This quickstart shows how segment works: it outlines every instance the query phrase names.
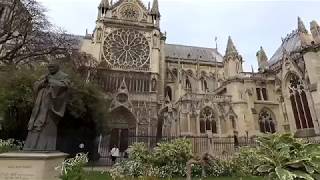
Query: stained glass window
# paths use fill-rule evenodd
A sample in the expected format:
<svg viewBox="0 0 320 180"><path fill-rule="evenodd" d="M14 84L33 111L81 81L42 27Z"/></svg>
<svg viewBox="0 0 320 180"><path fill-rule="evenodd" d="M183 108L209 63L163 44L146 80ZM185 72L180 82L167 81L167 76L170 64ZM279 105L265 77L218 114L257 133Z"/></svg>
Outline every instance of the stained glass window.
<svg viewBox="0 0 320 180"><path fill-rule="evenodd" d="M289 89L290 99L295 120L297 129L301 129L314 128L314 126L311 114L309 107L307 98L303 81L297 76L292 74L290 77L289 82Z"/></svg>
<svg viewBox="0 0 320 180"><path fill-rule="evenodd" d="M269 111L264 109L264 110L261 111L259 115L259 121L260 131L263 133L274 133L276 132L275 123L274 118L273 120L272 113Z"/></svg>
<svg viewBox="0 0 320 180"><path fill-rule="evenodd" d="M118 29L108 34L104 41L103 48L103 52L105 60L109 63L109 65L121 68L127 69L148 68L150 63L150 48L149 44L147 40L143 34L135 30L129 29Z"/></svg>

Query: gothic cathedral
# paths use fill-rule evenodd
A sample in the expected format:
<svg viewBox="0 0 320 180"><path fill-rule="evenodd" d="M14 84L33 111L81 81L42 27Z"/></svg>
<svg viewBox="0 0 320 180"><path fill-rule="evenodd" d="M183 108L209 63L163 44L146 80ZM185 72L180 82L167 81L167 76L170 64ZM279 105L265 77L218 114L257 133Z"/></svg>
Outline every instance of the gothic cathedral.
<svg viewBox="0 0 320 180"><path fill-rule="evenodd" d="M100 64L96 79L99 84L113 100L110 108L112 133L121 137L134 136L184 136L201 137L205 136L222 137L227 137L236 135L240 137L251 137L263 133L286 132L292 132L298 137L314 136L320 133L319 123L320 107L320 28L315 20L310 23L310 33L299 17L297 29L282 40L282 44L272 57L268 58L262 47L256 54L259 65L259 72L243 72L242 65L243 61L230 36L224 56L214 48L196 47L166 43L166 33L161 32L160 23L161 18L159 10L158 0L154 0L151 6L147 7L139 0L119 0L113 3L108 0L102 0L98 8L98 16L93 34L86 34L81 43L81 51L92 55Z"/></svg>

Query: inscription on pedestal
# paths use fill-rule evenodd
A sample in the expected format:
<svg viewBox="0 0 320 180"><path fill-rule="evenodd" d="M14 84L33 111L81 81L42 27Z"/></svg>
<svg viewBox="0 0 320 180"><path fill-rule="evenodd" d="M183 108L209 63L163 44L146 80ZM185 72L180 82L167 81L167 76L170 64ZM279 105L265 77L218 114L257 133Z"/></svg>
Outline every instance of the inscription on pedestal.
<svg viewBox="0 0 320 180"><path fill-rule="evenodd" d="M35 179L35 175L31 173L32 171L32 166L27 166L19 165L15 166L9 165L11 166L7 166L7 172L0 172L0 179L3 180L33 180ZM30 173L25 173L28 172Z"/></svg>

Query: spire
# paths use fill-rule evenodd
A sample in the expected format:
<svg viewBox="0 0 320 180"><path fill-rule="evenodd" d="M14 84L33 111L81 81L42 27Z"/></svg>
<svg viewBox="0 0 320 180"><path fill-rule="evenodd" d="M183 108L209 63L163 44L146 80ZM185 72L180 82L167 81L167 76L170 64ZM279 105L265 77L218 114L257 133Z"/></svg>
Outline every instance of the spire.
<svg viewBox="0 0 320 180"><path fill-rule="evenodd" d="M308 32L305 26L303 21L302 21L300 17L298 17L298 32L305 33L307 34Z"/></svg>
<svg viewBox="0 0 320 180"><path fill-rule="evenodd" d="M151 11L151 15L156 15L154 16L160 17L159 6L158 0L154 0L153 3Z"/></svg>
<svg viewBox="0 0 320 180"><path fill-rule="evenodd" d="M314 19L310 24L310 29L313 39L315 43L320 43L320 27L316 21Z"/></svg>
<svg viewBox="0 0 320 180"><path fill-rule="evenodd" d="M99 8L103 8L108 9L110 8L109 0L101 0L101 4L100 2Z"/></svg>
<svg viewBox="0 0 320 180"><path fill-rule="evenodd" d="M231 38L231 36L229 36L228 39L228 41L225 55L228 56L226 55L238 54L238 53L234 44Z"/></svg>
<svg viewBox="0 0 320 180"><path fill-rule="evenodd" d="M320 27L317 22L317 21L314 20L310 22L310 29L319 29Z"/></svg>

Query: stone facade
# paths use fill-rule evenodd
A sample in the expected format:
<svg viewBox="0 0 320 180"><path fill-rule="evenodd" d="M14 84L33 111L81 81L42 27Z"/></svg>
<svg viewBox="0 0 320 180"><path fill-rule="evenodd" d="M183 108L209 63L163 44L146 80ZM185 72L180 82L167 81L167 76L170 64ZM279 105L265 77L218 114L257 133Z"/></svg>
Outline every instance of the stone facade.
<svg viewBox="0 0 320 180"><path fill-rule="evenodd" d="M87 33L82 42L81 51L91 54L100 64L96 78L98 82L113 99L110 111L113 115L111 128L116 136L153 136L157 135L168 136L209 136L226 137L235 135L249 137L268 132L291 132L299 136L309 136L319 134L320 100L319 90L320 70L320 37L320 27L315 21L311 22L311 34L307 30L299 17L298 28L284 39L280 47L269 61L262 47L257 53L259 72L243 72L242 66L243 60L229 36L227 48L224 56L215 49L171 44L166 44L166 33L161 32L160 25L160 14L157 0L147 7L139 0L120 0L115 3L111 3L107 0L102 0L99 6L96 27L92 34Z"/></svg>

